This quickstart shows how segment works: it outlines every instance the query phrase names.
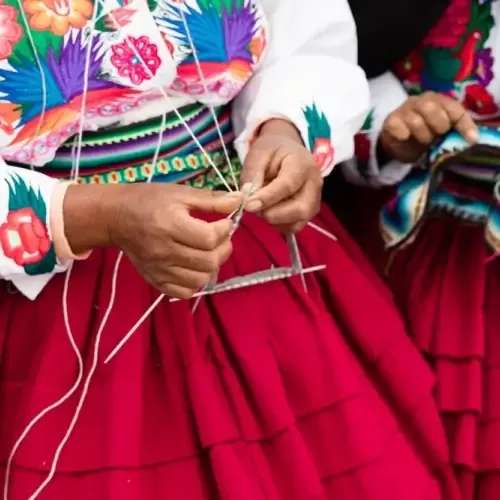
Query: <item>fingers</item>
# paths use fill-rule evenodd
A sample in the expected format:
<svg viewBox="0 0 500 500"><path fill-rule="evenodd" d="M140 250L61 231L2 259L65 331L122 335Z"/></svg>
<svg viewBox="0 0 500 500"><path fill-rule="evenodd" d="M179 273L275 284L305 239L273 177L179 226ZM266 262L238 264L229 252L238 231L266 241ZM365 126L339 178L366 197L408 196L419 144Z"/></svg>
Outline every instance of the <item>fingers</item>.
<svg viewBox="0 0 500 500"><path fill-rule="evenodd" d="M264 183L266 168L271 162L273 157L274 151L272 148L261 148L256 144L250 148L244 162L240 177L240 185L245 187L245 184L253 184L255 190L260 189Z"/></svg>
<svg viewBox="0 0 500 500"><path fill-rule="evenodd" d="M188 247L196 249L209 251L217 248L224 240L228 239L233 225L231 219L222 219L218 221L210 223L195 218L186 212L179 211L175 216L172 222L172 236L174 241Z"/></svg>
<svg viewBox="0 0 500 500"><path fill-rule="evenodd" d="M411 130L406 124L402 117L397 114L398 113L394 113L389 116L384 125L384 131L390 135L394 140L403 142L408 140L411 136Z"/></svg>
<svg viewBox="0 0 500 500"><path fill-rule="evenodd" d="M433 93L427 93L422 96L422 98L416 101L415 108L417 111L423 118L431 130L436 135L442 135L449 131L453 126L453 122L442 103L441 97L443 97Z"/></svg>
<svg viewBox="0 0 500 500"><path fill-rule="evenodd" d="M223 263L228 259L232 252L232 246L230 241L226 241L213 251L207 252L202 251L185 247L181 249L177 248L176 254L180 258L174 259L175 265L165 260L150 264L149 269L147 273L150 283L162 292L171 297L175 297L183 299L189 299L197 292L213 281L214 277Z"/></svg>
<svg viewBox="0 0 500 500"><path fill-rule="evenodd" d="M420 145L429 146L435 138L444 134L454 128L467 140L471 143L477 142L478 136L477 128L473 120L461 103L454 99L432 92L428 92L417 97L410 97L406 103L388 117L384 125L384 132L392 141L405 142L411 139L417 141Z"/></svg>
<svg viewBox="0 0 500 500"><path fill-rule="evenodd" d="M251 196L245 210L252 212L257 212L264 211L280 202L289 198L296 194L303 186L307 179L309 174L308 169L296 162L285 169L281 169L277 177L267 185Z"/></svg>
<svg viewBox="0 0 500 500"><path fill-rule="evenodd" d="M169 267L167 282L169 284L177 285L192 290L200 290L210 282L213 275L209 272L201 272L186 268L175 266Z"/></svg>
<svg viewBox="0 0 500 500"><path fill-rule="evenodd" d="M423 116L417 112L412 110L406 109L403 114L403 118L411 133L411 136L415 138L420 144L426 145L430 145L434 139L436 134L431 130Z"/></svg>
<svg viewBox="0 0 500 500"><path fill-rule="evenodd" d="M191 189L185 194L184 202L189 209L209 213L218 213L228 215L238 208L242 202L243 196L241 192L220 192L208 190Z"/></svg>
<svg viewBox="0 0 500 500"><path fill-rule="evenodd" d="M220 267L230 256L232 252L232 242L228 239L220 244L218 247L210 251L206 251L185 247L172 248L172 253L175 257L171 259L170 263L184 268L188 268L196 271L213 273L218 271Z"/></svg>
<svg viewBox="0 0 500 500"><path fill-rule="evenodd" d="M297 193L290 198L269 208L261 214L271 224L277 226L286 226L307 221L317 214L319 210L320 201L318 190L313 182L307 181Z"/></svg>
<svg viewBox="0 0 500 500"><path fill-rule="evenodd" d="M472 118L462 105L457 101L442 95L442 103L452 123L452 125L468 142L475 143L478 139L478 129Z"/></svg>

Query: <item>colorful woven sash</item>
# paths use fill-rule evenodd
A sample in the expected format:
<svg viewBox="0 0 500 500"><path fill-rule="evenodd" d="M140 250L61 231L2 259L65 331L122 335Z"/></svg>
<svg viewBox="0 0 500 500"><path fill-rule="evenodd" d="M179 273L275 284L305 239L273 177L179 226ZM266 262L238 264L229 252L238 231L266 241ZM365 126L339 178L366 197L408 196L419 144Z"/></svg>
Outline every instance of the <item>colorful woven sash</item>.
<svg viewBox="0 0 500 500"><path fill-rule="evenodd" d="M381 231L387 247L397 249L411 243L417 235L419 229L428 217L445 214L472 223L485 225L485 240L494 251L500 253L500 127L490 125L479 126L479 143L472 147L455 131L448 134L430 150L426 158L416 165L407 177L400 183L394 196L383 208L380 215Z"/></svg>
<svg viewBox="0 0 500 500"><path fill-rule="evenodd" d="M216 188L222 185L222 181L210 164L206 154L202 153L177 115L172 112L166 116L166 128L161 139L160 150L157 162L154 166L152 161L158 144L162 121L161 117L124 127L84 133L79 164L78 183L113 183L146 181L152 175L152 182L186 182L196 187ZM212 114L208 108L200 104L192 104L179 109L180 114L207 153L229 184L231 181L230 171ZM76 151L76 142L72 139L60 148L55 159L40 170L48 175L60 178L71 178ZM229 153L233 169L238 174L240 167L235 151L232 147L233 135L229 107L219 107L214 110Z"/></svg>

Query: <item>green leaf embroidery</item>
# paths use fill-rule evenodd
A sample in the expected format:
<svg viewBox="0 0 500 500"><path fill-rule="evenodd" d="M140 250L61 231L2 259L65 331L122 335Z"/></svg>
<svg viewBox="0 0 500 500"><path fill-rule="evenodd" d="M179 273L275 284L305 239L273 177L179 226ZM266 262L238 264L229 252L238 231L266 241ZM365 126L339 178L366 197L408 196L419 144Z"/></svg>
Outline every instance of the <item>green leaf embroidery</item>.
<svg viewBox="0 0 500 500"><path fill-rule="evenodd" d="M308 125L308 136L309 148L312 152L314 149L315 143L318 138L324 138L329 140L331 137L331 128L325 115L317 109L315 102L311 106L307 106L302 110L306 121Z"/></svg>
<svg viewBox="0 0 500 500"><path fill-rule="evenodd" d="M449 49L434 47L426 47L422 54L425 69L428 74L432 76L433 81L453 82L461 67L462 61L451 53Z"/></svg>
<svg viewBox="0 0 500 500"><path fill-rule="evenodd" d="M361 129L363 131L368 131L372 129L374 113L374 109L371 109Z"/></svg>

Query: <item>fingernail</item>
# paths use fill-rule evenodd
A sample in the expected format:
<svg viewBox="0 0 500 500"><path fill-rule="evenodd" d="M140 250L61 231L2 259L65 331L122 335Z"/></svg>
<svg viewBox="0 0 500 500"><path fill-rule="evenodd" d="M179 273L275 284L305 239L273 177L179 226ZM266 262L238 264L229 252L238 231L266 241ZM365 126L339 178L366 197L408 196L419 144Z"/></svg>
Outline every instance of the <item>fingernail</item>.
<svg viewBox="0 0 500 500"><path fill-rule="evenodd" d="M229 192L225 193L225 196L230 197L238 198L242 196L241 192L237 191L231 191L233 192Z"/></svg>
<svg viewBox="0 0 500 500"><path fill-rule="evenodd" d="M263 204L261 200L252 200L246 205L245 209L250 212L256 212L260 211L263 205Z"/></svg>
<svg viewBox="0 0 500 500"><path fill-rule="evenodd" d="M469 130L466 134L466 138L468 142L473 143L477 142L478 138L479 138L478 133L476 130Z"/></svg>

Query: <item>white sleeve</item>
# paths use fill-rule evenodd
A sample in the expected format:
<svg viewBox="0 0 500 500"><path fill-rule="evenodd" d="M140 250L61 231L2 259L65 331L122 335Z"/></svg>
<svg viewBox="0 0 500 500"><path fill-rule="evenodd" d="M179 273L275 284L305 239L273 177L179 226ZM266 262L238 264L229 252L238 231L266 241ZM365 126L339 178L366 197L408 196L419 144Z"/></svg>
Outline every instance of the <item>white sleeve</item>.
<svg viewBox="0 0 500 500"><path fill-rule="evenodd" d="M357 66L357 46L355 24L346 0L262 0L262 6L269 23L267 53L262 64L233 103L233 119L236 135L236 147L243 161L249 145L260 125L272 117L287 119L292 122L300 132L305 143L314 155L324 175L328 174L334 165L354 156L354 136L361 126L369 108L369 95L367 81L363 71Z"/></svg>
<svg viewBox="0 0 500 500"><path fill-rule="evenodd" d="M12 282L21 293L30 299L35 299L40 292L54 274L65 270L68 263L63 264L57 259L51 235L50 222L50 205L54 189L58 181L35 171L9 166L0 157L0 278Z"/></svg>
<svg viewBox="0 0 500 500"><path fill-rule="evenodd" d="M394 111L406 101L408 96L403 86L392 73L389 72L370 80L371 109L361 129L355 137L355 153L354 157L342 165L342 173L352 183L376 186L396 184L407 175L411 168L411 164L405 164L396 160L392 160L380 166L377 157L377 149L378 141L384 122L388 115Z"/></svg>

